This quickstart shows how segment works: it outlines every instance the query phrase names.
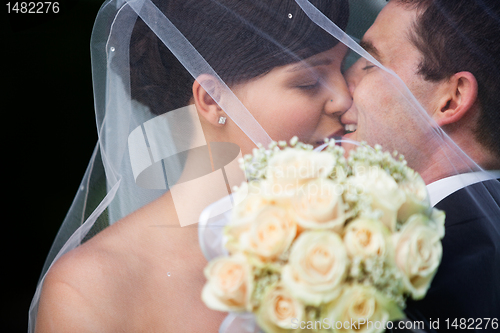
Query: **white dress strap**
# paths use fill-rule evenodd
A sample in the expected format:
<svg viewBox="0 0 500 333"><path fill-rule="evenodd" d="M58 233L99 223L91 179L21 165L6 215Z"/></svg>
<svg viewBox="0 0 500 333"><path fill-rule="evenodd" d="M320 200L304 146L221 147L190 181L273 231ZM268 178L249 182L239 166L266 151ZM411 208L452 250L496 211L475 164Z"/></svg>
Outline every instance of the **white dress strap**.
<svg viewBox="0 0 500 333"><path fill-rule="evenodd" d="M254 314L250 313L235 313L231 312L225 319L221 325L219 329L219 333L264 333L255 322Z"/></svg>
<svg viewBox="0 0 500 333"><path fill-rule="evenodd" d="M233 206L233 202L232 195L228 195L206 207L201 213L198 226L198 233L200 246L205 258L209 261L217 257L228 255L228 253L224 246L224 241L223 234L224 226L228 224L230 220L231 213Z"/></svg>

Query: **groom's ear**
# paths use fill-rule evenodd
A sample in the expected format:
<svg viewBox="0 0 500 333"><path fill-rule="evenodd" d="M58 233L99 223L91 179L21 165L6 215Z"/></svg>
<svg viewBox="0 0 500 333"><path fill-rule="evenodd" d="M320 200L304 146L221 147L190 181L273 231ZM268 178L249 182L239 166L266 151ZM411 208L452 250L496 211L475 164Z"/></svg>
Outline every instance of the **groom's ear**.
<svg viewBox="0 0 500 333"><path fill-rule="evenodd" d="M437 108L432 115L434 119L439 126L443 126L457 122L469 112L473 112L472 110L477 100L478 90L477 80L472 73L463 71L455 74L445 84L444 93L439 101Z"/></svg>
<svg viewBox="0 0 500 333"><path fill-rule="evenodd" d="M220 99L219 81L214 77L208 74L202 74L197 77L193 84L192 89L194 101L196 107L200 115L204 117L209 122L214 125L219 126L219 117L225 113L217 103Z"/></svg>

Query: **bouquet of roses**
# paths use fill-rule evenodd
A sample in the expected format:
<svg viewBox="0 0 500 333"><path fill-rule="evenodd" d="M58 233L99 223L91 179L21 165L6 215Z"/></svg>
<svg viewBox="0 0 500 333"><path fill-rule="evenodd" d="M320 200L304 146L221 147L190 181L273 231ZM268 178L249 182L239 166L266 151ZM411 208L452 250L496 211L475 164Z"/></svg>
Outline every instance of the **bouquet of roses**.
<svg viewBox="0 0 500 333"><path fill-rule="evenodd" d="M442 254L441 240L444 235L444 213L430 206L425 185L420 176L407 166L404 157L383 152L380 146L373 148L362 144L345 159L343 149L330 139L324 151L318 151L294 138L288 144L284 142L274 143L267 149L260 147L240 161L249 181L235 189L235 205L230 222L225 228L226 248L230 255L212 260L205 269L207 281L201 296L208 307L221 311L252 312L261 328L268 333L301 331L305 328L314 331L383 331L387 322L404 317L405 300L409 297L419 299L424 297L440 262Z"/></svg>

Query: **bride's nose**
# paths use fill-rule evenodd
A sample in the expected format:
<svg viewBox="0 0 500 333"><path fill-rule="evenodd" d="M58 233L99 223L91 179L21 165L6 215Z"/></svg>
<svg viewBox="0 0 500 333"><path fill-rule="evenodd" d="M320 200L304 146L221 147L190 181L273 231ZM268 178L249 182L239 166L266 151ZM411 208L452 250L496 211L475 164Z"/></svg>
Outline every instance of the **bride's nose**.
<svg viewBox="0 0 500 333"><path fill-rule="evenodd" d="M325 107L325 113L332 115L340 116L344 113L351 107L353 100L350 92L346 82L343 76L342 76L336 80L335 84L331 86L330 91L329 98L326 102Z"/></svg>

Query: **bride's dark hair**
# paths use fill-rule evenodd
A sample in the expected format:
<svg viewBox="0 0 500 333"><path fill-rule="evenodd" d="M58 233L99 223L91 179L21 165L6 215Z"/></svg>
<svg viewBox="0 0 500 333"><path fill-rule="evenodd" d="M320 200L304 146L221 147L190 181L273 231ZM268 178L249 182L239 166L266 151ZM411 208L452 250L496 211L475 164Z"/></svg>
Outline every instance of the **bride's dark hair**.
<svg viewBox="0 0 500 333"><path fill-rule="evenodd" d="M267 73L273 68L295 62L332 48L338 41L309 20L294 0L152 0L157 6L184 35L228 86L246 81ZM132 33L130 45L130 81L132 98L148 106L153 114L161 114L187 105L192 95L192 86L194 79L169 50L147 26L144 22L138 19ZM346 27L349 14L348 0L311 0L310 2L342 29Z"/></svg>

